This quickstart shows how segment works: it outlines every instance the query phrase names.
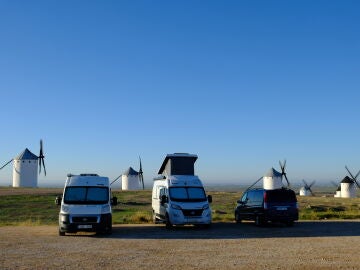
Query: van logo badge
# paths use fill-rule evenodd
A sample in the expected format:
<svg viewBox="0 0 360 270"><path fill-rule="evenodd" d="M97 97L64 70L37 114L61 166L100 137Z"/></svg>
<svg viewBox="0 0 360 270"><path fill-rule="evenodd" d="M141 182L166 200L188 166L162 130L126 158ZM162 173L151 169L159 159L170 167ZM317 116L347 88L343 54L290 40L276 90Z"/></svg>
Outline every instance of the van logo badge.
<svg viewBox="0 0 360 270"><path fill-rule="evenodd" d="M191 211L191 215L195 215L195 211Z"/></svg>
<svg viewBox="0 0 360 270"><path fill-rule="evenodd" d="M87 221L87 218L83 218L83 221Z"/></svg>

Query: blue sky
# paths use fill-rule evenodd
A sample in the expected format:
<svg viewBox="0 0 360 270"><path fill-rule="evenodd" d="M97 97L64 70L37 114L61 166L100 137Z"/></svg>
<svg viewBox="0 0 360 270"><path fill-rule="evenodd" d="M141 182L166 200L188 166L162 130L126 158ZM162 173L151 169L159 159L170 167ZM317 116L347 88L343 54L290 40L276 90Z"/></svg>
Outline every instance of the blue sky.
<svg viewBox="0 0 360 270"><path fill-rule="evenodd" d="M359 138L360 70L360 5L358 1L5 1L0 2L0 80L1 104L0 163L6 162L27 147L37 155L39 150L39 139L43 138L48 175L39 177L39 185L62 182L68 173L95 172L113 179L131 166L138 170L138 155L142 157L146 183L151 183L167 153L186 152L198 154L196 172L206 184L234 183L243 184L257 179L272 167L279 169L278 161L286 158L288 175L291 182L299 182L303 179L320 181L340 180L346 175L345 164L356 173L360 166ZM11 185L12 172L10 166L0 171L0 185Z"/></svg>

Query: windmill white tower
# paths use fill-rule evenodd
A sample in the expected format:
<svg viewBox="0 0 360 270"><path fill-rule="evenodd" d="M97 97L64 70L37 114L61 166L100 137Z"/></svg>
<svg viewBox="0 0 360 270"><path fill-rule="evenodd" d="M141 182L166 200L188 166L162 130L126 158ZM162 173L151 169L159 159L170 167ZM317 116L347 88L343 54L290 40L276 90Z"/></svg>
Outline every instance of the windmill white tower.
<svg viewBox="0 0 360 270"><path fill-rule="evenodd" d="M139 190L140 188L139 176L139 172L135 171L132 167L129 167L122 175L122 190Z"/></svg>
<svg viewBox="0 0 360 270"><path fill-rule="evenodd" d="M267 190L279 189L282 188L282 174L274 169L275 168L271 168L263 177L263 188Z"/></svg>
<svg viewBox="0 0 360 270"><path fill-rule="evenodd" d="M38 178L38 174L37 172L39 167L39 175L41 172L41 167L43 167L45 176L46 176L46 172L44 160L42 139L40 142L40 151L39 156L37 156L27 149L27 148L17 156L9 161L3 166L0 169L2 169L13 161L13 187L37 187Z"/></svg>
<svg viewBox="0 0 360 270"><path fill-rule="evenodd" d="M345 167L351 177L347 176L341 181L340 186L341 184L341 197L344 198L352 198L356 197L356 185L359 189L360 187L357 181L357 177L359 176L360 172L360 170L354 177L353 175L347 167L346 165Z"/></svg>
<svg viewBox="0 0 360 270"><path fill-rule="evenodd" d="M313 181L310 185L304 180L302 180L304 184L305 185L301 187L299 191L299 195L302 196L310 196L310 195L314 196L316 195L312 192L311 188L315 183L315 181Z"/></svg>

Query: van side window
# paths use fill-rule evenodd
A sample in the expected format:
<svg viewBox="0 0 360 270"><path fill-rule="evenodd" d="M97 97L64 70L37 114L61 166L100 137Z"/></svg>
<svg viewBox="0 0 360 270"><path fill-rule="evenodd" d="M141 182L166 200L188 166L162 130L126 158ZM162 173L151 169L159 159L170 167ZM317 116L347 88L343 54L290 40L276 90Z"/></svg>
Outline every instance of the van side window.
<svg viewBox="0 0 360 270"><path fill-rule="evenodd" d="M248 192L248 198L250 202L252 202L261 203L263 199L263 194L262 190L253 190Z"/></svg>
<svg viewBox="0 0 360 270"><path fill-rule="evenodd" d="M241 199L242 202L246 202L247 198L247 193L243 194L243 195Z"/></svg>
<svg viewBox="0 0 360 270"><path fill-rule="evenodd" d="M248 195L247 197L249 202L253 202L255 198L255 192L254 191L250 191L249 190Z"/></svg>
<svg viewBox="0 0 360 270"><path fill-rule="evenodd" d="M261 190L254 192L254 201L261 203L263 200L263 191Z"/></svg>

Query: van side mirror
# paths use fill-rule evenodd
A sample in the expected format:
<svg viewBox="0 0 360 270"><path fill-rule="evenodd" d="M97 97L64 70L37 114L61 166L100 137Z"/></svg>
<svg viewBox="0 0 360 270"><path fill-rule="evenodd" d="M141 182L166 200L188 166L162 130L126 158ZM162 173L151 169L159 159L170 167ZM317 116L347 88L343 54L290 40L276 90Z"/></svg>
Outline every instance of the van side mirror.
<svg viewBox="0 0 360 270"><path fill-rule="evenodd" d="M209 203L212 203L212 196L210 195L209 194L207 198Z"/></svg>
<svg viewBox="0 0 360 270"><path fill-rule="evenodd" d="M56 196L55 200L55 204L59 206L61 205L62 197L60 196Z"/></svg>
<svg viewBox="0 0 360 270"><path fill-rule="evenodd" d="M167 196L166 195L162 195L160 199L160 201L161 205L162 205L168 202Z"/></svg>
<svg viewBox="0 0 360 270"><path fill-rule="evenodd" d="M117 197L113 196L115 197L112 197L111 201L111 205L116 206L118 204Z"/></svg>

